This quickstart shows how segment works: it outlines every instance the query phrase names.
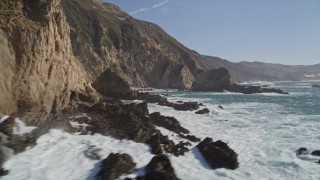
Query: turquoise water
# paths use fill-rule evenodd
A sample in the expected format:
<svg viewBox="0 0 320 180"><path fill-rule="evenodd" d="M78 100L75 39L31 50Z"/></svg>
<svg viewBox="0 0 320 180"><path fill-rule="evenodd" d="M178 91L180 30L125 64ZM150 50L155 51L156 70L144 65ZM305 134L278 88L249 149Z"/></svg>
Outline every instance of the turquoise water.
<svg viewBox="0 0 320 180"><path fill-rule="evenodd" d="M207 115L197 115L193 112L178 112L166 107L162 107L155 105L149 105L150 112L159 111L165 115L174 116L180 121L182 125L191 130L192 133L201 137L211 137L215 140L221 139L229 144L239 154L240 168L234 171L222 169L213 171L210 171L200 166L194 170L194 165L198 160L191 161L192 163L187 162L194 158L191 154L187 159L184 157L172 157L174 163L179 175L182 179L291 179L320 179L320 164L315 163L319 161L319 157L307 156L296 156L295 150L301 147L307 147L310 151L320 149L320 88L311 88L312 84L320 84L320 81L314 82L284 82L268 83L270 86L279 88L290 93L289 95L281 95L269 93L265 94L246 95L233 93L207 93L185 92L170 92L168 98L171 102L176 100L202 102L211 112ZM218 105L222 105L224 109L218 108Z"/></svg>

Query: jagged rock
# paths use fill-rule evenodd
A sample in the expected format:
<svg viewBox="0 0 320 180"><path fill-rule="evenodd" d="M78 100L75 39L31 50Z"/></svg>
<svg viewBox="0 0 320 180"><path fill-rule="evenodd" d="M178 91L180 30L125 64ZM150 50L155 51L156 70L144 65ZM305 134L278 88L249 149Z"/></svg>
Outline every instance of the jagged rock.
<svg viewBox="0 0 320 180"><path fill-rule="evenodd" d="M196 110L200 108L200 103L196 102L184 102L180 101L176 103L170 102L164 97L163 97L159 95L150 95L150 94L146 92L137 93L137 94L131 98L136 98L140 100L144 100L149 103L156 103L161 106L165 106L174 108L175 110L182 111L189 111Z"/></svg>
<svg viewBox="0 0 320 180"><path fill-rule="evenodd" d="M222 168L233 169L231 170L237 169L239 165L237 155L227 144L219 140L220 141L213 142L212 139L207 137L201 142L197 145L197 147L212 169Z"/></svg>
<svg viewBox="0 0 320 180"><path fill-rule="evenodd" d="M308 148L302 147L297 150L296 151L296 155L307 155L309 153L307 149Z"/></svg>
<svg viewBox="0 0 320 180"><path fill-rule="evenodd" d="M189 143L179 142L176 146L172 140L169 140L168 136L164 136L160 133L156 133L147 141L145 142L151 146L151 153L158 155L160 155L166 153L170 153L175 155L176 156L184 155L185 153L189 151L189 149L185 146L189 146L190 145Z"/></svg>
<svg viewBox="0 0 320 180"><path fill-rule="evenodd" d="M193 142L199 142L201 139L193 135L191 135L179 134L179 136L185 139L189 140Z"/></svg>
<svg viewBox="0 0 320 180"><path fill-rule="evenodd" d="M162 127L163 127L178 134L182 133L186 133L186 134L190 132L190 131L182 127L180 123L176 118L172 117L162 116L159 112L155 112L151 114L150 115L151 121L156 125Z"/></svg>
<svg viewBox="0 0 320 180"><path fill-rule="evenodd" d="M320 150L316 150L312 152L311 151L311 155L316 156L320 156Z"/></svg>
<svg viewBox="0 0 320 180"><path fill-rule="evenodd" d="M15 124L15 118L11 117L8 117L5 121L0 124L0 132L1 132L9 136L12 136L13 131L13 127Z"/></svg>
<svg viewBox="0 0 320 180"><path fill-rule="evenodd" d="M206 114L210 112L210 110L206 108L205 108L203 109L202 109L198 111L194 112L197 114Z"/></svg>
<svg viewBox="0 0 320 180"><path fill-rule="evenodd" d="M101 168L99 172L97 173L96 178L98 180L111 180L119 178L121 175L133 172L136 166L131 156L125 153L121 154L117 153L111 153L107 158L102 161Z"/></svg>
<svg viewBox="0 0 320 180"><path fill-rule="evenodd" d="M142 176L136 178L139 180L177 180L179 179L176 175L173 167L172 166L170 161L166 155L157 155L159 156L154 156L148 164L145 169L146 173L145 176L141 177Z"/></svg>

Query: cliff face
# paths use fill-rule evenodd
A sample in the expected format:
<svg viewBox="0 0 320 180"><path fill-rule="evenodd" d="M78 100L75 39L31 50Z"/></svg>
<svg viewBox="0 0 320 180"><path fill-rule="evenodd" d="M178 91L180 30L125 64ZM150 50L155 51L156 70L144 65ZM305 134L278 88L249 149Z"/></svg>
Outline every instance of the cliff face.
<svg viewBox="0 0 320 180"><path fill-rule="evenodd" d="M62 4L66 14L67 20L71 27L71 40L73 49L75 54L81 61L90 74L90 78L93 80L99 76L105 69L111 68L121 77L133 87L147 87L188 89L192 88L192 84L197 78L200 72L207 69L206 63L199 54L185 47L155 24L138 20L133 18L115 6L111 4L88 0L62 0Z"/></svg>
<svg viewBox="0 0 320 180"><path fill-rule="evenodd" d="M79 90L83 89L87 80L86 74L81 64L74 58L69 37L69 27L65 19L64 13L59 0L45 1L41 0L31 1L13 0L15 1L1 1L0 26L0 42L1 46L0 53L0 89L1 93L0 98L0 111L4 114L13 114L37 121L47 118L50 113L61 110L68 104L71 90Z"/></svg>

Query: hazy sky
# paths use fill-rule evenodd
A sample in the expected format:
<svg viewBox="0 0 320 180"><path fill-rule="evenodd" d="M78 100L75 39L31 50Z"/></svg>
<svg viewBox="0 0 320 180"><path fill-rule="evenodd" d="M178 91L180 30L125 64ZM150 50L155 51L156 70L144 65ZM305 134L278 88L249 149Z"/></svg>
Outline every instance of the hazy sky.
<svg viewBox="0 0 320 180"><path fill-rule="evenodd" d="M141 19L155 23L159 25L171 35L186 46L197 51L202 54L216 56L233 61L258 61L287 64L313 64L320 63L320 0L104 0L117 5L137 19Z"/></svg>

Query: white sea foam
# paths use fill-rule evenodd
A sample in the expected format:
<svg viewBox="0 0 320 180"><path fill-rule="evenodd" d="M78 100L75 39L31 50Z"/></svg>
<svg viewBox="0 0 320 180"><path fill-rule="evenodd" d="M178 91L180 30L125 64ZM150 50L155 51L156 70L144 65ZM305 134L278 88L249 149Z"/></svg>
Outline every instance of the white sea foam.
<svg viewBox="0 0 320 180"><path fill-rule="evenodd" d="M15 123L13 127L13 134L17 134L20 135L24 134L29 133L33 130L37 128L38 127L30 126L26 126L26 124L18 118L15 118Z"/></svg>
<svg viewBox="0 0 320 180"><path fill-rule="evenodd" d="M55 179L94 179L94 176L99 169L99 162L101 161L91 159L85 156L85 152L91 145L101 149L100 155L105 158L111 153L127 153L131 155L136 163L138 168L145 166L150 160L152 156L149 151L149 147L143 144L125 140L116 140L112 138L99 135L90 136L88 135L74 135L62 132L61 130L51 130L49 133L39 138L36 146L22 153L15 155L4 164L4 167L10 170L10 174L1 178L5 180L36 179L46 180Z"/></svg>

